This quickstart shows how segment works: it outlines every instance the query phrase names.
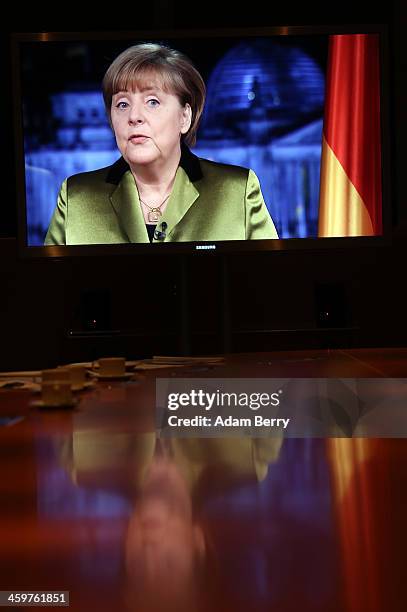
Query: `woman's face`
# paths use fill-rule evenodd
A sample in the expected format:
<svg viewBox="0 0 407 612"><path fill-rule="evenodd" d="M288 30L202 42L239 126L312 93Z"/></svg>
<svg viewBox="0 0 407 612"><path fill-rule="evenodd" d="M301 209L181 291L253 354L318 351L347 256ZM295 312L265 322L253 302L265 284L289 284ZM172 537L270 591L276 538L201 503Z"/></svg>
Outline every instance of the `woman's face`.
<svg viewBox="0 0 407 612"><path fill-rule="evenodd" d="M173 160L177 161L180 149L180 137L187 132L191 124L191 107L187 104L183 108L175 94L165 92L156 82L150 82L139 89L137 88L131 91L122 91L113 95L111 109L111 120L116 139L117 145L124 159L132 166L154 164L154 162L165 163Z"/></svg>

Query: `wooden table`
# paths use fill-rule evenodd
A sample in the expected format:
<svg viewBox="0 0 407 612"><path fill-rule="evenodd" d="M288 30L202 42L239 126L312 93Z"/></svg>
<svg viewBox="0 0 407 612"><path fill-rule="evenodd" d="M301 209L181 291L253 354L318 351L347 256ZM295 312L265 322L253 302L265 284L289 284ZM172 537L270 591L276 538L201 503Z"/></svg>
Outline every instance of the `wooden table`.
<svg viewBox="0 0 407 612"><path fill-rule="evenodd" d="M69 591L71 611L99 610L229 611L373 612L406 610L407 599L402 574L406 566L407 448L406 439L287 439L264 444L254 439L197 439L157 442L154 419L154 373L137 382L102 384L83 394L76 410L42 411L29 405L33 395L23 391L0 391L0 415L20 415L25 417L15 425L0 428L0 590ZM273 377L405 377L407 372L407 349L293 352L227 356L225 365L216 368L216 376ZM214 370L188 368L159 372L159 376L214 376Z"/></svg>

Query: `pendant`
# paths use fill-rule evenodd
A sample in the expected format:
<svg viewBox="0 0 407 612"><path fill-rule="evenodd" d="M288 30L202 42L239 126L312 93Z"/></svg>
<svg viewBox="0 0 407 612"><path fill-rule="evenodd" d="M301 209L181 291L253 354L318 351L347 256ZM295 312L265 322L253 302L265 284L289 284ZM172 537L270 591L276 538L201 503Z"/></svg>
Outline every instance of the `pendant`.
<svg viewBox="0 0 407 612"><path fill-rule="evenodd" d="M159 219L162 215L161 211L157 208L152 208L151 211L148 212L148 219L150 223L157 223Z"/></svg>

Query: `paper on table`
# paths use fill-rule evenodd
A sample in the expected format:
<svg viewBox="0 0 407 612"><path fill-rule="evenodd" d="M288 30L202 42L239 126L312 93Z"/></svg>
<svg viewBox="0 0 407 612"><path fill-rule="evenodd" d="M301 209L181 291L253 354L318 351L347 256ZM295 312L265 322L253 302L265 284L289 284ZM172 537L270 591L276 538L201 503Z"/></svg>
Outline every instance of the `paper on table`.
<svg viewBox="0 0 407 612"><path fill-rule="evenodd" d="M173 368L208 366L218 366L224 363L224 358L196 357L172 357L156 356L151 359L147 359L136 362L135 369L138 370L152 370L156 369Z"/></svg>
<svg viewBox="0 0 407 612"><path fill-rule="evenodd" d="M0 381L0 389L27 389L37 391L40 389L40 384L31 381L31 380L16 378L2 378Z"/></svg>
<svg viewBox="0 0 407 612"><path fill-rule="evenodd" d="M142 361L135 365L135 369L138 370L146 370L163 369L167 369L177 367L185 367L186 364L164 364Z"/></svg>
<svg viewBox="0 0 407 612"><path fill-rule="evenodd" d="M97 369L100 367L97 359L93 362L85 362L78 364L68 364L71 365L82 365L89 369ZM132 368L140 361L136 360L126 360L125 363L125 367L128 368Z"/></svg>
<svg viewBox="0 0 407 612"><path fill-rule="evenodd" d="M219 363L224 362L224 357L219 357L203 356L199 357L179 356L153 356L152 361L158 363L193 363L197 362L202 363Z"/></svg>

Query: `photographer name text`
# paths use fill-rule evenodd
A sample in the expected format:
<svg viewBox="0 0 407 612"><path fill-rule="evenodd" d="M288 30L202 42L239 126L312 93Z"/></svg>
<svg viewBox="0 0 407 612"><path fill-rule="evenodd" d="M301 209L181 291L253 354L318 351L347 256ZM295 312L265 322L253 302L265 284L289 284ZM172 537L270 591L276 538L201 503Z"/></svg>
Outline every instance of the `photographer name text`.
<svg viewBox="0 0 407 612"><path fill-rule="evenodd" d="M252 417L238 418L230 416L222 417L223 416L211 417L199 415L190 418L180 417L174 415L168 416L168 424L172 427L236 427L240 428L245 427L273 427L286 429L290 421L290 418L265 418L259 415L256 415Z"/></svg>

